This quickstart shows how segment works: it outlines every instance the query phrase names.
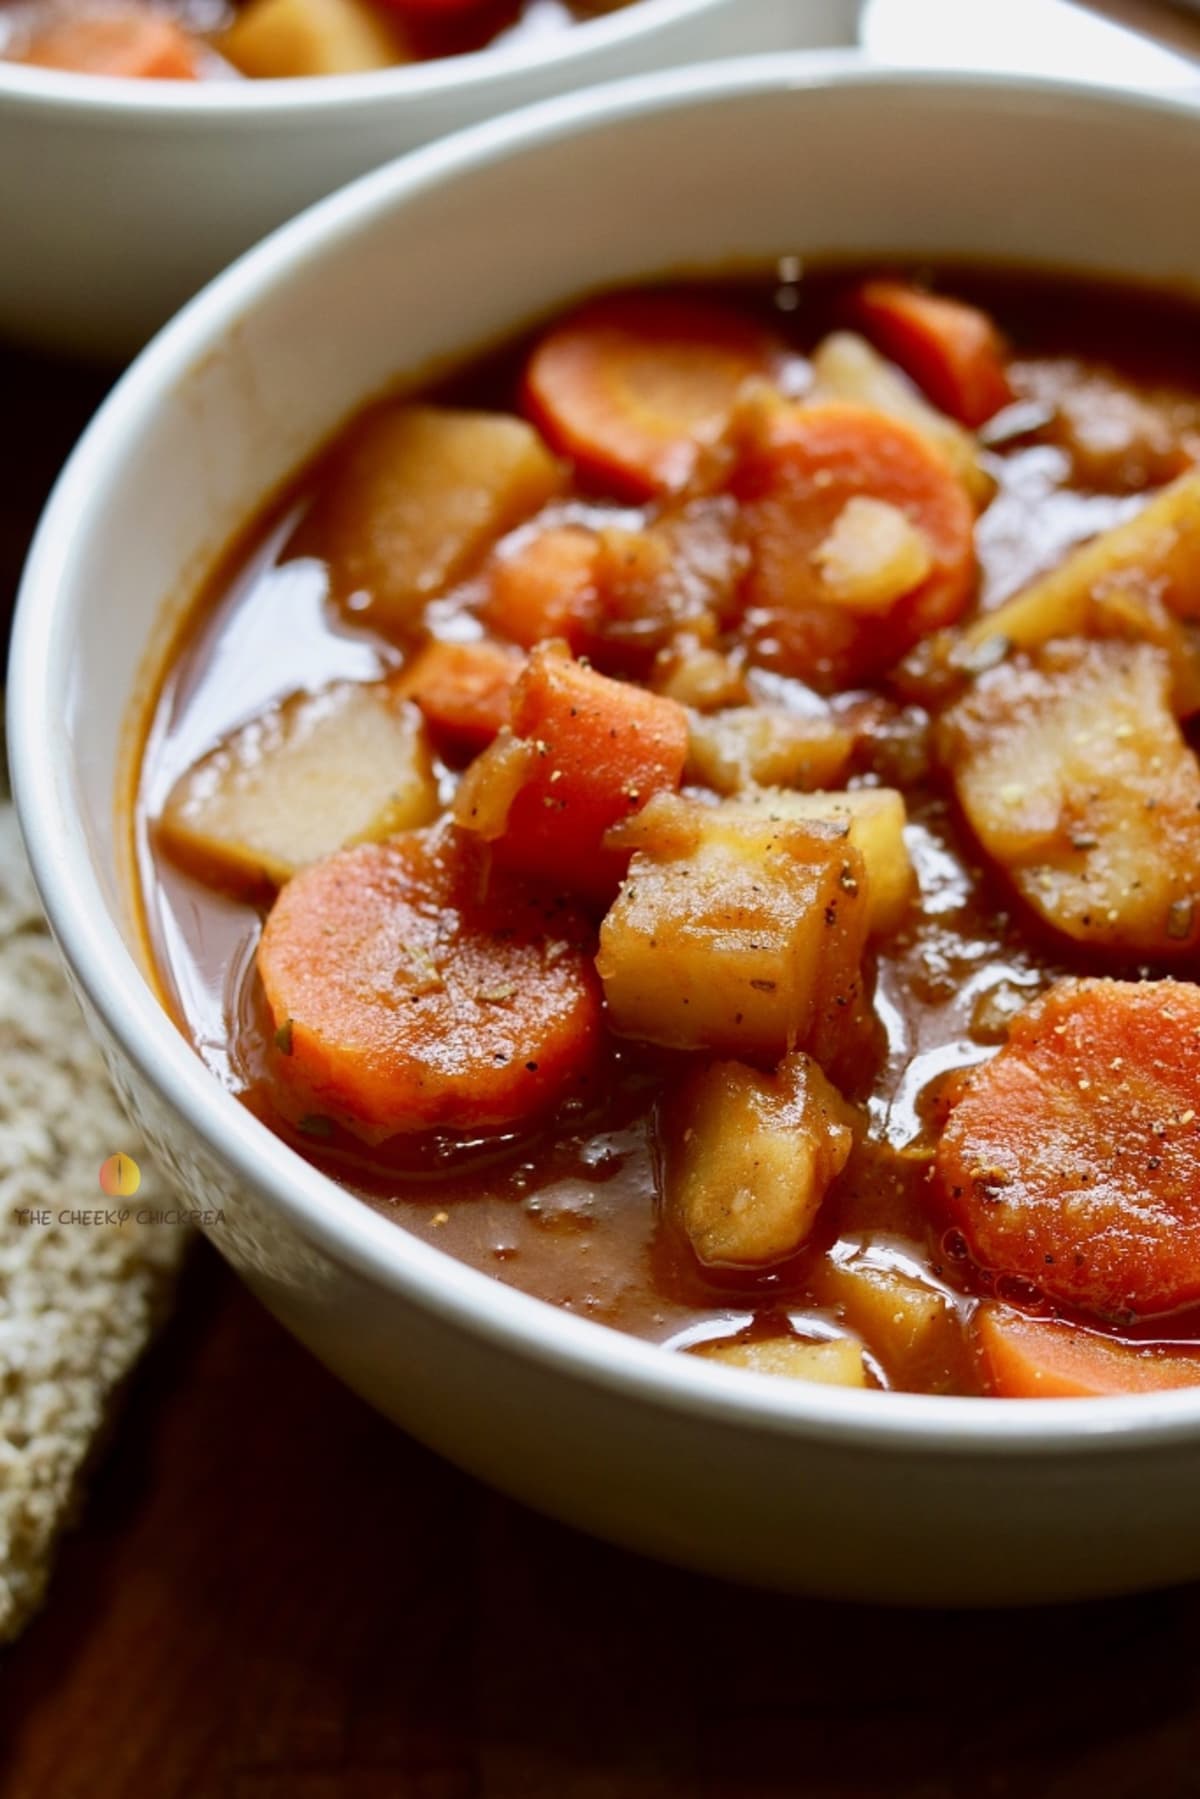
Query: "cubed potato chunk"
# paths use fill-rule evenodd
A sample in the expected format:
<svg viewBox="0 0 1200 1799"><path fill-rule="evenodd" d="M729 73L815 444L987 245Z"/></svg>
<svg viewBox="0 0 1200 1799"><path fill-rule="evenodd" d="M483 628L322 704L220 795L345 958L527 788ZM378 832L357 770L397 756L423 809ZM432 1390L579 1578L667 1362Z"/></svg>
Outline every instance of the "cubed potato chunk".
<svg viewBox="0 0 1200 1799"><path fill-rule="evenodd" d="M604 983L611 1022L618 1033L665 1045L776 1060L799 1045L820 1057L837 1049L862 1018L861 962L868 921L864 860L845 831L825 822L755 818L661 794L610 838L635 851L627 877L601 928L598 968Z"/></svg>
<svg viewBox="0 0 1200 1799"><path fill-rule="evenodd" d="M1200 469L1187 474L1156 495L1133 518L1096 537L1073 552L1059 566L974 623L963 635L968 648L979 648L997 638L1016 649L1032 650L1055 639L1094 634L1097 603L1160 604L1179 618L1200 620Z"/></svg>
<svg viewBox="0 0 1200 1799"><path fill-rule="evenodd" d="M898 1386L917 1389L926 1381L935 1387L946 1384L946 1378L963 1356L962 1334L949 1298L935 1287L890 1262L868 1244L841 1243L824 1259L814 1277L815 1296L866 1343Z"/></svg>
<svg viewBox="0 0 1200 1799"><path fill-rule="evenodd" d="M892 788L865 788L846 791L801 793L772 790L744 794L735 806L749 809L749 815L805 823L816 822L840 828L863 859L867 880L868 928L872 936L888 935L901 926L917 889L916 876L905 839L907 815L903 794Z"/></svg>
<svg viewBox="0 0 1200 1799"><path fill-rule="evenodd" d="M864 1389L868 1384L862 1345L847 1335L826 1339L803 1339L794 1335L744 1341L732 1340L702 1344L690 1353L729 1367L796 1380Z"/></svg>
<svg viewBox="0 0 1200 1799"><path fill-rule="evenodd" d="M698 712L706 713L726 708L741 708L750 696L744 673L738 661L704 642L700 634L682 631L658 655L651 672L650 683L654 690Z"/></svg>
<svg viewBox="0 0 1200 1799"><path fill-rule="evenodd" d="M1066 643L1048 646L1037 658L1013 660L988 673L944 719L940 744L966 815L985 850L1006 870L1027 902L1053 927L1077 941L1138 955L1167 956L1191 950L1200 939L1200 770L1170 708L1170 665L1163 651L1142 645Z"/></svg>
<svg viewBox="0 0 1200 1799"><path fill-rule="evenodd" d="M844 1168L853 1146L855 1114L812 1059L799 1052L784 1059L773 1074L764 1074L736 1061L710 1063L689 1076L665 1104L662 1119L664 1206L685 1234L701 1264L714 1267L753 1267L774 1264L792 1255L807 1241L828 1188Z"/></svg>
<svg viewBox="0 0 1200 1799"><path fill-rule="evenodd" d="M864 495L855 495L847 503L814 553L827 598L851 612L869 617L887 615L901 598L921 585L933 569L929 540L898 506Z"/></svg>
<svg viewBox="0 0 1200 1799"><path fill-rule="evenodd" d="M412 633L426 603L471 571L498 537L536 511L563 488L566 473L531 426L516 417L419 405L392 405L376 410L359 426L296 541L296 548L328 560L335 595L361 621L398 640Z"/></svg>
<svg viewBox="0 0 1200 1799"><path fill-rule="evenodd" d="M438 810L437 788L423 720L417 708L385 683L338 683L318 693L297 696L244 725L184 774L169 796L159 824L164 843L177 858L207 878L240 888L284 883L302 866L349 845L428 823Z"/></svg>
<svg viewBox="0 0 1200 1799"><path fill-rule="evenodd" d="M709 715L692 714L689 723L689 757L686 778L729 796L751 787L824 787L839 782L846 774L855 745L854 735L831 716L804 718L774 707L746 705Z"/></svg>
<svg viewBox="0 0 1200 1799"><path fill-rule="evenodd" d="M995 485L980 463L979 445L972 433L933 406L901 370L881 356L866 339L854 332L836 332L823 339L812 356L814 384L807 397L813 401L840 400L865 405L905 421L935 443L956 471L978 506L987 504Z"/></svg>
<svg viewBox="0 0 1200 1799"><path fill-rule="evenodd" d="M243 74L257 78L299 77L362 72L385 68L411 60L411 53L399 29L380 8L360 0L248 0L220 41L220 50Z"/></svg>

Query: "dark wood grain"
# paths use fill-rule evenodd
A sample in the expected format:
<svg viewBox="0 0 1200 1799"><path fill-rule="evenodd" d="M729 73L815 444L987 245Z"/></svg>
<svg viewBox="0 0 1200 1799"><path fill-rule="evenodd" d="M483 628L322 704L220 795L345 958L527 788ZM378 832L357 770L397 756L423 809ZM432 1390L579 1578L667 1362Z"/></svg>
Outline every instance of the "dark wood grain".
<svg viewBox="0 0 1200 1799"><path fill-rule="evenodd" d="M47 1609L0 1666L0 1795L8 1799L777 1799L933 1799L1018 1794L1024 1799L1170 1799L1200 1792L1200 1590L1067 1610L994 1616L878 1612L753 1594L652 1565L543 1521L478 1487L374 1416L296 1347L202 1247L188 1272L177 1317L141 1372L93 1489L84 1524L66 1543Z"/></svg>

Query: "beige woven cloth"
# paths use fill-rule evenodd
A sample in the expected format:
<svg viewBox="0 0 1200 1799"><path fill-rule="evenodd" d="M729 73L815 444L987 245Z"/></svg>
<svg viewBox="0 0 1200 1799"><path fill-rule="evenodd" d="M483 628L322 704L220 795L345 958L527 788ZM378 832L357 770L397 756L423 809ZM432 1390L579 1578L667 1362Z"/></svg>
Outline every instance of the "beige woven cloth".
<svg viewBox="0 0 1200 1799"><path fill-rule="evenodd" d="M41 916L11 807L0 794L0 1642L18 1632L44 1594L57 1537L79 1502L83 1477L122 1383L165 1309L186 1233L171 1222L139 1221L136 1214L170 1206L139 1139L115 1099ZM133 1157L143 1170L143 1186L131 1202L107 1200L99 1185L99 1168L118 1151ZM124 1225L101 1215L123 1205L131 1214Z"/></svg>

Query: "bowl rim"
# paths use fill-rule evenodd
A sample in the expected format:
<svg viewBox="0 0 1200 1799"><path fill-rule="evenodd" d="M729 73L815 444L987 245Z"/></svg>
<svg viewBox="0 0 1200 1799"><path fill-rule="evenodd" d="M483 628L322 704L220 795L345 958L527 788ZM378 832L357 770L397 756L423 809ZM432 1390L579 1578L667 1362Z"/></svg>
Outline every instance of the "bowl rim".
<svg viewBox="0 0 1200 1799"><path fill-rule="evenodd" d="M729 9L737 0L635 0L634 4L526 42L486 46L470 52L354 74L196 82L102 76L39 68L0 59L0 108L71 106L92 119L182 126L218 117L225 124L288 120L298 112L428 101L471 95L507 80L542 73L570 76L594 54L636 44L695 16L696 20Z"/></svg>
<svg viewBox="0 0 1200 1799"><path fill-rule="evenodd" d="M751 1430L856 1449L898 1449L950 1460L1019 1453L1036 1457L1129 1452L1195 1441L1200 1431L1200 1388L1098 1399L1015 1400L842 1390L721 1368L567 1313L468 1266L386 1219L315 1170L240 1105L204 1066L166 1013L109 914L66 775L61 672L80 583L78 545L95 526L141 419L261 298L285 285L295 268L344 256L355 235L404 210L406 202L491 162L647 115L748 98L825 89L879 91L935 99L956 88L982 103L1044 102L1092 110L1100 123L1117 111L1186 121L1200 136L1200 110L1180 98L1067 79L871 66L852 51L747 57L630 79L544 102L438 142L360 178L279 229L204 289L152 341L117 383L68 459L42 515L20 585L10 657L8 741L14 797L32 868L56 938L83 993L130 1064L222 1163L290 1227L340 1266L493 1347L646 1408L703 1418L714 1427Z"/></svg>

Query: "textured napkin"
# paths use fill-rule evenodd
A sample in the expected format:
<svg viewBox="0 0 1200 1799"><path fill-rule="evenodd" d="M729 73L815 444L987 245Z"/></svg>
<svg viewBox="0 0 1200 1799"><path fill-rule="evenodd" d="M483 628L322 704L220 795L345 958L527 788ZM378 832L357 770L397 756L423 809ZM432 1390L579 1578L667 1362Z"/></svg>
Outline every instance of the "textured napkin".
<svg viewBox="0 0 1200 1799"><path fill-rule="evenodd" d="M113 1094L42 918L11 806L0 793L0 1642L17 1633L45 1590L57 1537L78 1503L84 1478L123 1381L165 1309L187 1231L149 1215L163 1203L106 1198L99 1184L100 1165L118 1153L145 1167L144 1149ZM118 1208L130 1214L123 1224L110 1215Z"/></svg>

